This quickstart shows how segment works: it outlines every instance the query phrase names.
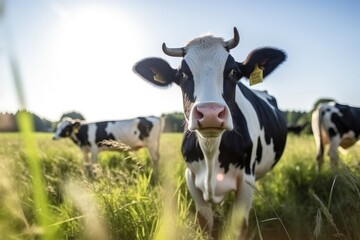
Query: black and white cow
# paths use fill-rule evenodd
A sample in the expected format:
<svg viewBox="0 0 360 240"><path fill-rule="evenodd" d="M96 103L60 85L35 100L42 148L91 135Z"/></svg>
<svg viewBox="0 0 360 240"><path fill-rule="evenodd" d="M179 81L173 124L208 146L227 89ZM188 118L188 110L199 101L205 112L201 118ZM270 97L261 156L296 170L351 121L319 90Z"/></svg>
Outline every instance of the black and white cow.
<svg viewBox="0 0 360 240"><path fill-rule="evenodd" d="M229 50L237 46L239 39L238 31L234 27L234 38L228 41L212 36L199 37L191 41L183 48L168 48L163 43L163 50L166 55L183 58L179 69L174 69L164 60L160 58L148 58L141 60L134 65L134 71L147 81L161 87L166 87L173 83L177 84L182 90L184 114L187 125L185 129L182 146L182 153L185 159L187 166L185 173L187 184L197 209L200 226L210 234L213 228L213 212L211 208L211 203L220 203L228 192L235 191L236 195L232 214L236 219L243 210L243 224L238 226L240 238L244 238L248 223L248 217L252 202L255 180L263 176L272 169L282 155L285 146L287 133L285 120L277 107L276 100L265 91L252 91L239 81L242 77L248 78L255 69L261 69L264 77L271 73L286 57L285 53L279 50L271 48L260 48L252 51L244 62L238 62L230 55Z"/></svg>
<svg viewBox="0 0 360 240"><path fill-rule="evenodd" d="M331 102L319 104L312 114L312 129L315 141L317 154L316 158L318 163L318 169L320 169L323 162L324 146L325 144L329 143L329 147L328 154L331 160L331 167L337 167L339 159L338 154L338 147L341 146L344 150L355 144L360 139L360 108L341 104L340 104L333 101Z"/></svg>
<svg viewBox="0 0 360 240"><path fill-rule="evenodd" d="M287 131L288 133L292 133L298 135L302 134L301 133L309 123L307 122L303 124L296 124L287 126Z"/></svg>
<svg viewBox="0 0 360 240"><path fill-rule="evenodd" d="M88 123L66 117L59 122L55 133L53 137L54 140L67 137L71 138L72 141L80 147L84 155L85 165L90 165L97 162L97 155L100 150L110 150L109 146L102 144L102 141L107 140L115 140L127 145L132 149L136 150L144 147L148 148L149 152L154 163L155 170L157 169L159 157L159 152L160 136L164 127L164 122L162 118L156 117L141 117L132 119L112 121L108 121ZM91 153L91 162L89 158L89 153Z"/></svg>

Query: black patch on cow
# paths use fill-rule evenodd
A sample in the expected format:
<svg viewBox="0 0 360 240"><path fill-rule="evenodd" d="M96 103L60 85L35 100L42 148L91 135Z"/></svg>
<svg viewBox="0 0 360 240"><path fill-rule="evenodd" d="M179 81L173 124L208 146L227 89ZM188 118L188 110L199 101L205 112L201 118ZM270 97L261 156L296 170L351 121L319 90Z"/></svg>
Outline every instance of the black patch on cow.
<svg viewBox="0 0 360 240"><path fill-rule="evenodd" d="M186 162L189 163L196 161L199 161L204 159L204 156L199 144L198 140L195 133L190 131L186 130L183 137L182 146L181 150L183 155Z"/></svg>
<svg viewBox="0 0 360 240"><path fill-rule="evenodd" d="M255 174L255 170L256 162L259 164L261 162L262 154L262 149L261 140L259 136L258 139L257 147L255 160L252 167L252 172L253 176Z"/></svg>
<svg viewBox="0 0 360 240"><path fill-rule="evenodd" d="M244 138L234 131L230 131L228 132L224 132L220 145L220 152L219 157L220 167L223 168L226 174L229 170L230 164L235 165L233 166L238 167L241 169L245 167L246 173L250 174L250 161L252 145L251 141L245 141L251 138Z"/></svg>
<svg viewBox="0 0 360 240"><path fill-rule="evenodd" d="M358 138L360 134L360 126L359 122L360 116L360 108L354 107L349 107L351 106L335 103L335 107L340 111L341 115L339 115L336 113L332 113L331 117L331 121L335 124L337 132L342 136L344 135L342 134L348 133L351 129L355 134L355 138Z"/></svg>
<svg viewBox="0 0 360 240"><path fill-rule="evenodd" d="M95 123L96 126L95 141L98 146L99 146L103 145L100 143L104 140L115 140L115 138L113 134L112 133L108 134L106 130L107 127L109 123L114 123L112 122L99 122Z"/></svg>
<svg viewBox="0 0 360 240"><path fill-rule="evenodd" d="M88 125L86 124L81 124L79 129L77 133L75 134L76 136L76 138L71 137L74 143L81 147L88 146L90 146L91 145L89 141L88 134Z"/></svg>
<svg viewBox="0 0 360 240"><path fill-rule="evenodd" d="M266 144L270 144L272 139L274 144L275 160L275 164L279 160L284 150L286 142L287 130L286 124L283 116L280 110L278 110L276 105L272 105L276 108L275 112L272 108L270 108L266 102L260 98L256 96L256 94L247 88L240 82L239 82L238 86L244 95L249 101L252 105L256 112L259 120L261 129L264 129L265 133L265 138ZM276 101L270 101L270 104L276 104Z"/></svg>
<svg viewBox="0 0 360 240"><path fill-rule="evenodd" d="M224 78L223 87L224 91L222 96L229 107L234 105L235 99L235 91L237 86L238 78L240 74L240 69L231 55L229 55L225 65L223 74Z"/></svg>
<svg viewBox="0 0 360 240"><path fill-rule="evenodd" d="M153 123L145 118L143 117L139 117L139 122L137 126L137 127L139 131L140 132L139 137L140 140L144 140L145 138L149 137L151 130L153 127Z"/></svg>
<svg viewBox="0 0 360 240"><path fill-rule="evenodd" d="M262 156L262 148L261 141L260 137L258 137L258 141L256 153L256 160L259 164L260 163Z"/></svg>
<svg viewBox="0 0 360 240"><path fill-rule="evenodd" d="M328 131L330 138L332 138L336 136L337 134L337 133L334 128L330 127L328 130Z"/></svg>
<svg viewBox="0 0 360 240"><path fill-rule="evenodd" d="M189 67L185 60L182 60L182 61L176 76L177 77L177 81L182 90L183 100L183 106L184 112L186 119L189 119L190 112L191 108L191 104L195 102L194 91L194 81L193 76Z"/></svg>

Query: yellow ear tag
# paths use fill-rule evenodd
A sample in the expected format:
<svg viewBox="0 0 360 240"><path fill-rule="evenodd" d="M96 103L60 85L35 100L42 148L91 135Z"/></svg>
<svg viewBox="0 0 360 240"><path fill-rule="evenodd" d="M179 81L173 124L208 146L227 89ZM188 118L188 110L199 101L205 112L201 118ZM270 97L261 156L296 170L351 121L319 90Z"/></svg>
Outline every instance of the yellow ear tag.
<svg viewBox="0 0 360 240"><path fill-rule="evenodd" d="M263 70L258 67L258 65L255 65L255 67L253 71L250 75L249 79L250 83L250 86L263 82Z"/></svg>

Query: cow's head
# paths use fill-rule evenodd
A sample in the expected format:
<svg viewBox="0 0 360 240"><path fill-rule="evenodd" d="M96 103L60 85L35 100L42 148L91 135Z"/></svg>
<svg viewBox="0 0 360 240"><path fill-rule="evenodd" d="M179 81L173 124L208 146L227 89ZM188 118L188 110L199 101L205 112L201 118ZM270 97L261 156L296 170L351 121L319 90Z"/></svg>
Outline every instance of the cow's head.
<svg viewBox="0 0 360 240"><path fill-rule="evenodd" d="M273 71L281 62L285 60L285 55L282 51L271 48L263 48L252 51L244 62L236 62L229 52L230 49L235 48L238 44L240 39L237 29L234 27L234 38L226 42L221 38L210 36L199 37L191 41L183 48L168 48L164 43L162 47L165 54L175 57L184 57L178 69L173 69L165 60L158 58L150 58L144 59L136 63L134 67L134 71L148 81L160 87L165 87L175 83L181 87L183 95L183 101L184 113L187 123L189 131L196 131L204 137L214 137L218 136L225 130L233 130L233 124L231 111L235 105L235 91L238 80L243 77L248 78L257 65L262 70L264 77Z"/></svg>
<svg viewBox="0 0 360 240"><path fill-rule="evenodd" d="M80 120L76 119L76 120L66 117L65 117L58 123L57 128L53 137L53 140L56 140L60 138L69 137L72 135L70 134L76 133L79 129L81 124Z"/></svg>

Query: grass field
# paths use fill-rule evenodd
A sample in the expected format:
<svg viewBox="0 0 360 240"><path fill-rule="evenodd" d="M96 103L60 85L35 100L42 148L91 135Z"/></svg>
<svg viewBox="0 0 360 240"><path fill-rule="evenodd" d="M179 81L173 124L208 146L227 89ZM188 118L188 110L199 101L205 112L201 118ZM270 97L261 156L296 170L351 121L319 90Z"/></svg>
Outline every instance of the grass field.
<svg viewBox="0 0 360 240"><path fill-rule="evenodd" d="M50 134L35 134L34 157L41 165L40 176L33 176L32 166L22 140L19 134L1 133L0 141L0 239L136 239L203 239L201 233L196 224L193 203L187 189L184 177L185 165L180 154L181 134L163 134L161 141L161 174L156 182L152 177L152 164L146 150L141 150L136 153L104 152L100 154L96 179L88 179L83 172L82 153L70 140L53 141ZM315 151L312 136L297 136L289 135L285 154L273 171L257 182L253 207L250 217L249 239L360 239L360 147L356 145L345 155L341 155L343 162L336 172L331 171L326 157L324 167L318 175L315 171ZM233 196L231 193L222 204L214 206L217 226L220 232ZM36 185L34 179L40 179L41 185Z"/></svg>

